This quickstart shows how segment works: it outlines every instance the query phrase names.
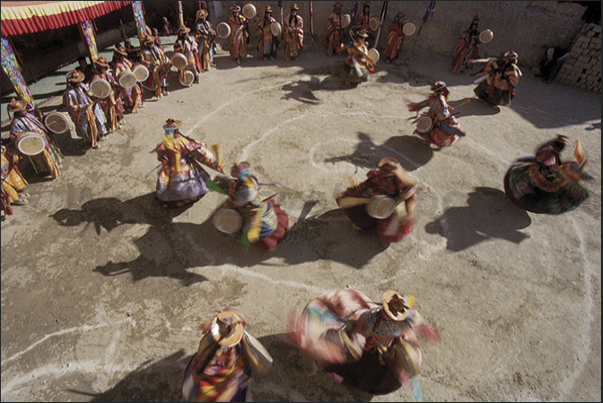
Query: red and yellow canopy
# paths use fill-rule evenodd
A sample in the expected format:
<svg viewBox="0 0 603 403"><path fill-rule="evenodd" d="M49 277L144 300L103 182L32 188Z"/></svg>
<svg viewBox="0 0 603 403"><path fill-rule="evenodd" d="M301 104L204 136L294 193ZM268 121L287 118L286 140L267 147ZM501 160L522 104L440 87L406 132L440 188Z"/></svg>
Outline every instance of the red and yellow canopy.
<svg viewBox="0 0 603 403"><path fill-rule="evenodd" d="M1 36L19 35L64 27L96 18L133 3L133 1L1 1Z"/></svg>

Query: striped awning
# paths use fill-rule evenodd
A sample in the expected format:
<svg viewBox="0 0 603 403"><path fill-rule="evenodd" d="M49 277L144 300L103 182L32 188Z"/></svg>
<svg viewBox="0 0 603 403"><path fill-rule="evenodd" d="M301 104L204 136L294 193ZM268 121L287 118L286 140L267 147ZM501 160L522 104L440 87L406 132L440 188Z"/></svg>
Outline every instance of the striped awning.
<svg viewBox="0 0 603 403"><path fill-rule="evenodd" d="M114 11L133 3L133 1L0 1L1 13L1 37L31 33L60 28L93 19Z"/></svg>

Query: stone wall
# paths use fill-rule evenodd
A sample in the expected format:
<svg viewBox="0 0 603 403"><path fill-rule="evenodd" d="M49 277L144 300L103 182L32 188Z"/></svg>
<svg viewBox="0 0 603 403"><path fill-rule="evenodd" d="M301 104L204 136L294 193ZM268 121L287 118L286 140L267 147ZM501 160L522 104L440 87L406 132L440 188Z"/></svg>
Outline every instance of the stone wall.
<svg viewBox="0 0 603 403"><path fill-rule="evenodd" d="M575 39L570 50L570 55L565 61L554 81L564 84L574 86L590 91L601 92L601 26L594 24L587 24Z"/></svg>

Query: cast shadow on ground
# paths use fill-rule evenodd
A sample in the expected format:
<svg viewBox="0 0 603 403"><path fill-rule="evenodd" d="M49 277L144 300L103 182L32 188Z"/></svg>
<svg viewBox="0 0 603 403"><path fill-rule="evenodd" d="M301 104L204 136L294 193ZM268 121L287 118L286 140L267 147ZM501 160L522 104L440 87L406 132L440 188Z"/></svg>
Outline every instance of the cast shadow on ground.
<svg viewBox="0 0 603 403"><path fill-rule="evenodd" d="M185 369L192 356L186 354L182 349L150 365L151 360L142 364L110 389L101 393L94 393L73 389L67 390L78 395L90 396L92 402L182 402L182 383Z"/></svg>
<svg viewBox="0 0 603 403"><path fill-rule="evenodd" d="M428 223L425 228L427 233L440 235L447 238L447 251L458 252L493 238L500 238L518 244L530 237L519 230L529 227L531 219L527 212L514 205L501 190L485 187L477 187L474 192L469 193L467 201L468 206L447 208L441 216L433 221Z"/></svg>
<svg viewBox="0 0 603 403"><path fill-rule="evenodd" d="M388 248L389 244L378 242L372 234L355 231L346 215L339 209L330 210L316 217L305 218L317 202L307 201L299 219L290 228L286 238L272 253L256 249L244 250L242 246L226 239L214 227L210 218L201 224L181 222L172 223L172 219L195 205L190 205L177 209L165 209L156 202L154 192L122 202L115 198L99 198L84 203L80 209L62 209L51 215L60 225L74 227L93 225L99 237L103 227L107 232L125 224L149 224L146 233L133 241L140 253L138 257L130 261L114 262L110 260L105 265L97 267L93 270L108 277L130 273L134 282L150 277L169 277L180 280L186 286L208 280L205 276L186 270L192 268L233 264L240 267L263 265L279 268L324 259L338 262L360 269L376 255ZM275 258L285 261L279 264L266 261ZM303 195L295 194L289 201L299 200ZM280 203L287 199L286 190L283 191ZM107 251L107 256L111 256L111 251Z"/></svg>
<svg viewBox="0 0 603 403"><path fill-rule="evenodd" d="M338 384L323 371L319 369L311 359L303 357L298 349L285 342L287 336L283 333L259 337L257 338L273 357L273 363L269 373L263 377L254 379L252 385L252 393L254 401L311 401L318 402L322 401L339 402L368 402L372 400L372 395L357 392ZM312 385L311 389L307 385ZM253 330L249 331L253 334Z"/></svg>
<svg viewBox="0 0 603 403"><path fill-rule="evenodd" d="M395 157L405 169L410 172L415 170L424 165L433 157L434 151L429 145L424 143L418 136L397 136L391 137L384 143L380 145L375 144L367 133L357 132L359 142L354 150L351 154L328 158L323 161L326 163L334 163L345 161L362 168L372 169L376 168L380 159L389 156Z"/></svg>

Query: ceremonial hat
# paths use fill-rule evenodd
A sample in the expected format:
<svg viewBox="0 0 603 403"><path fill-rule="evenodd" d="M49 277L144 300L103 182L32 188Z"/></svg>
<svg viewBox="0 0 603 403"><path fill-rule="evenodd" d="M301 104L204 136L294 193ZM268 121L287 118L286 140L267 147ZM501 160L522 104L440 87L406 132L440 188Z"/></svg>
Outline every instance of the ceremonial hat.
<svg viewBox="0 0 603 403"><path fill-rule="evenodd" d="M109 67L109 63L108 63L106 58L103 56L101 56L94 62L99 66L107 68Z"/></svg>
<svg viewBox="0 0 603 403"><path fill-rule="evenodd" d="M154 40L153 36L149 35L146 35L143 40L144 45L145 44L149 43L153 43L154 41Z"/></svg>
<svg viewBox="0 0 603 403"><path fill-rule="evenodd" d="M232 5L230 9L232 10L230 11L236 12L234 11L239 11L239 12L241 11L241 7L240 6L235 4L236 5Z"/></svg>
<svg viewBox="0 0 603 403"><path fill-rule="evenodd" d="M299 8L297 4L295 3L293 3L290 8L292 9L290 10L299 10Z"/></svg>
<svg viewBox="0 0 603 403"><path fill-rule="evenodd" d="M387 316L395 321L400 321L405 320L408 315L408 311L412 306L414 302L414 296L405 296L393 290L388 290L384 292L382 297L383 309Z"/></svg>
<svg viewBox="0 0 603 403"><path fill-rule="evenodd" d="M182 27L178 28L177 34L183 33L187 33L191 31L191 29L185 26L180 26Z"/></svg>
<svg viewBox="0 0 603 403"><path fill-rule="evenodd" d="M243 162L238 162L234 163L232 168L231 170L231 174L236 177L243 180L248 177L250 173L249 174L250 163L246 161L241 161Z"/></svg>
<svg viewBox="0 0 603 403"><path fill-rule="evenodd" d="M116 46L114 50L114 53L117 53L124 56L128 56L128 54L124 47L120 46Z"/></svg>
<svg viewBox="0 0 603 403"><path fill-rule="evenodd" d="M9 105L9 112L18 112L25 111L26 109L27 103L23 100L19 99L19 100L12 98Z"/></svg>
<svg viewBox="0 0 603 403"><path fill-rule="evenodd" d="M68 81L72 83L78 83L82 82L85 78L85 74L82 72L78 70L74 70L68 73Z"/></svg>
<svg viewBox="0 0 603 403"><path fill-rule="evenodd" d="M270 5L266 5L265 10L266 13L272 13L272 9Z"/></svg>
<svg viewBox="0 0 603 403"><path fill-rule="evenodd" d="M172 119L174 118L168 118L166 121L166 122L163 127L165 129L171 128L176 129L177 129L180 127L181 123L181 121L177 120Z"/></svg>
<svg viewBox="0 0 603 403"><path fill-rule="evenodd" d="M430 89L433 91L438 91L443 89L447 87L445 82L441 81L434 81L432 84Z"/></svg>
<svg viewBox="0 0 603 403"><path fill-rule="evenodd" d="M363 38L367 38L368 36L368 35L367 31L363 29L358 32L357 31L357 36L359 36Z"/></svg>
<svg viewBox="0 0 603 403"><path fill-rule="evenodd" d="M211 338L218 344L223 347L231 347L239 343L243 337L244 325L244 319L234 311L226 310L217 314L212 321L210 328Z"/></svg>
<svg viewBox="0 0 603 403"><path fill-rule="evenodd" d="M196 15L197 19L203 18L207 16L207 11L203 9L201 9L197 11Z"/></svg>

